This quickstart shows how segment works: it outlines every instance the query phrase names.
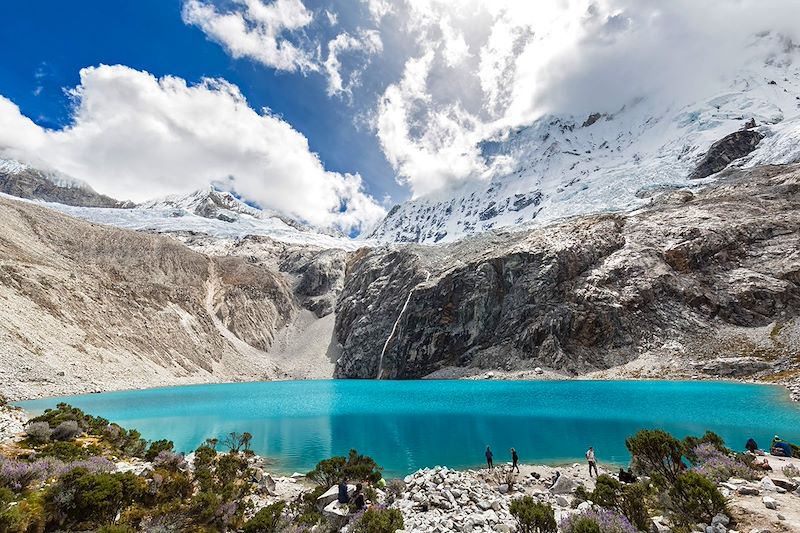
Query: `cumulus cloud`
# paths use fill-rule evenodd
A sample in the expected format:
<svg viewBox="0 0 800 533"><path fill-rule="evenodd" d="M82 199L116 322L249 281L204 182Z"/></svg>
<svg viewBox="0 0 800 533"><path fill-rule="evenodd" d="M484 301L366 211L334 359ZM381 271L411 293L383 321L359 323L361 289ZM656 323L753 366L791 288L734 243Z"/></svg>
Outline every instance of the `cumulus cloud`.
<svg viewBox="0 0 800 533"><path fill-rule="evenodd" d="M768 30L799 40L800 4L791 0L670 0L563 0L556 2L522 2L514 0L407 0L394 6L394 15L380 26L384 41L399 41L404 37L416 44L406 57L402 76L387 85L373 114L373 124L386 157L416 197L457 186L466 181L486 179L493 174L477 152L477 143L508 128L527 124L548 113L582 116L592 112L612 112L642 96L669 105L709 96L752 59L763 60L767 52L753 45L759 33Z"/></svg>
<svg viewBox="0 0 800 533"><path fill-rule="evenodd" d="M307 139L289 124L265 110L258 112L252 109L237 87L219 79L207 79L196 85L189 85L181 78L166 76L161 78L123 66L100 66L81 70L81 84L72 90L75 106L72 125L59 130L47 130L33 123L8 99L0 97L0 155L55 169L83 180L100 192L119 198L140 201L176 192L193 190L221 180L232 184L236 192L266 208L271 208L319 226L338 228L348 232L371 225L383 215L383 208L364 192L360 176L326 171L317 155L310 151Z"/></svg>
<svg viewBox="0 0 800 533"><path fill-rule="evenodd" d="M235 58L248 57L274 68L287 71L302 71L317 70L317 65L312 54L291 40L296 33L312 22L312 14L300 0L275 0L271 3L265 3L260 0L233 0L233 5L231 9L224 11L218 9L215 4L201 0L186 0L183 6L182 14L184 22L198 27L209 37L222 45Z"/></svg>
<svg viewBox="0 0 800 533"><path fill-rule="evenodd" d="M362 73L369 64L372 56L382 51L382 42L378 30L358 27L353 31L343 31L327 42L327 57L322 59L321 50L324 39L318 34L309 36L305 32L316 16L299 0L237 0L224 4L218 0L184 0L182 13L184 22L199 27L208 37L222 45L233 58L249 58L269 67L284 71L319 72L328 76L327 91L329 96L344 95L350 100L353 88L359 85ZM367 8L371 16L378 21L392 9L380 0L370 0ZM318 14L331 28L340 25L338 12L323 8ZM224 10L219 5L227 5Z"/></svg>

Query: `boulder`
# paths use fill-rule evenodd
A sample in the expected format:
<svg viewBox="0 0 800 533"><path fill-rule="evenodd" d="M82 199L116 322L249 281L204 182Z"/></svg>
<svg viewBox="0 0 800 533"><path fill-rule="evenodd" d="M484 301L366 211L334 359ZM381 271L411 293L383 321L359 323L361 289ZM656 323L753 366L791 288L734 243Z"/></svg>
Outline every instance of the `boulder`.
<svg viewBox="0 0 800 533"><path fill-rule="evenodd" d="M791 480L784 478L772 477L771 480L773 484L780 488L782 488L789 492L793 492L798 489L798 484Z"/></svg>
<svg viewBox="0 0 800 533"><path fill-rule="evenodd" d="M729 525L730 521L729 517L722 513L720 513L713 517L711 524L712 526L716 526L717 524L721 524L725 526Z"/></svg>
<svg viewBox="0 0 800 533"><path fill-rule="evenodd" d="M550 489L551 494L567 494L572 493L576 489L578 484L574 479L570 477L565 475L560 475L556 481Z"/></svg>
<svg viewBox="0 0 800 533"><path fill-rule="evenodd" d="M776 510L777 510L778 505L777 501L773 498L768 496L766 496L762 498L762 502L767 509Z"/></svg>
<svg viewBox="0 0 800 533"><path fill-rule="evenodd" d="M338 485L334 485L331 487L317 499L317 506L324 509L327 508L330 503L336 501L338 498ZM348 495L352 495L355 490L355 485L348 484Z"/></svg>
<svg viewBox="0 0 800 533"><path fill-rule="evenodd" d="M760 494L760 490L756 487L751 485L745 485L738 488L737 490L740 495L749 495L756 496Z"/></svg>
<svg viewBox="0 0 800 533"><path fill-rule="evenodd" d="M777 487L769 477L763 477L760 482L759 485L762 490L770 492L777 492Z"/></svg>

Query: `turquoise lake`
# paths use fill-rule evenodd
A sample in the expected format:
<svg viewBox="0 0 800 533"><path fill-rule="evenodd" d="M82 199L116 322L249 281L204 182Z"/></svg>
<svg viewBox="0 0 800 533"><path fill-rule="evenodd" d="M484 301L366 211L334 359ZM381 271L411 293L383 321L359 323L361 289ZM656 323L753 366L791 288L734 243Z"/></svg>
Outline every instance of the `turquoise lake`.
<svg viewBox="0 0 800 533"><path fill-rule="evenodd" d="M138 428L147 439L171 438L179 450L190 451L209 437L220 437L232 431L253 433L253 450L274 460L276 472L309 471L320 459L345 454L351 447L374 457L385 468L387 476L399 476L425 466L467 467L481 465L486 445L492 445L497 463L509 460L509 448L516 447L522 462L564 463L582 459L587 446L594 445L600 462L624 464L629 460L624 439L641 428L662 428L680 437L710 429L720 434L732 448L741 450L749 436L765 447L775 433L795 442L800 441L800 405L791 402L784 388L722 382L614 381L402 381L338 380L326 381L270 382L202 385L119 392L26 401L18 404L35 414L64 401L128 427Z"/></svg>

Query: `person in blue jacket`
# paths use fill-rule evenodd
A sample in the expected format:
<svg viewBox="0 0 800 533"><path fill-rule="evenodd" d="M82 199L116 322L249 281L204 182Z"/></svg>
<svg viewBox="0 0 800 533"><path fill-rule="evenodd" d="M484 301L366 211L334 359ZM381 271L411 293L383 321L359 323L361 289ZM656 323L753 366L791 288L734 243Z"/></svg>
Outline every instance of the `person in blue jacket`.
<svg viewBox="0 0 800 533"><path fill-rule="evenodd" d="M488 466L489 469L493 469L493 454L490 448L491 447L487 445L485 453L485 455Z"/></svg>

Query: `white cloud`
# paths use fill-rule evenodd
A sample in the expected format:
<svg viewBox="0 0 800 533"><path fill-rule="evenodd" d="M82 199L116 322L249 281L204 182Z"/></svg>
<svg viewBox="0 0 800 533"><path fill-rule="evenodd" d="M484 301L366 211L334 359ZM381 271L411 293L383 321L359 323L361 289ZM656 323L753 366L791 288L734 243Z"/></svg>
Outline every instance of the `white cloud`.
<svg viewBox="0 0 800 533"><path fill-rule="evenodd" d="M201 0L185 0L182 13L185 23L197 26L212 39L222 44L231 55L236 58L248 57L274 68L289 71L312 71L317 69L317 65L312 54L289 40L292 33L302 29L311 23L313 16L300 0L275 0L269 4L259 0L233 0L234 9L221 11L212 3Z"/></svg>
<svg viewBox="0 0 800 533"><path fill-rule="evenodd" d="M21 114L19 108L7 99L0 97L0 155L55 169L83 180L100 192L122 199L142 200L203 187L213 181L231 179L238 193L262 205L324 227L338 227L346 231L369 226L385 213L373 198L364 193L360 176L326 171L316 154L310 151L307 139L284 121L266 112L255 112L236 87L222 80L207 79L191 87L183 79L169 76L161 78L123 66L101 66L81 70L81 84L73 90L76 102L72 125L60 130L43 129Z"/></svg>
<svg viewBox="0 0 800 533"><path fill-rule="evenodd" d="M597 111L613 112L643 95L666 103L691 101L719 88L720 78L731 77L755 51L751 48L754 36L762 30L784 33L797 41L800 37L800 3L790 0L669 0L560 0L556 2L527 2L515 0L406 0L394 6L395 17L382 21L381 30L384 42L412 42L415 46L406 57L402 78L388 84L374 113L373 124L386 156L415 197L458 186L466 180L487 179L492 173L478 155L476 144L504 128L527 124L547 113L565 113L580 116Z"/></svg>
<svg viewBox="0 0 800 533"><path fill-rule="evenodd" d="M328 82L327 91L329 96L343 93L352 97L352 89L360 84L360 77L364 70L369 64L370 57L382 51L382 43L379 32L375 30L359 30L355 36L345 32L339 34L328 43L328 56L323 66L328 76ZM346 81L342 76L343 66L341 60L342 54L360 55L362 60L357 62L357 66L351 67Z"/></svg>

